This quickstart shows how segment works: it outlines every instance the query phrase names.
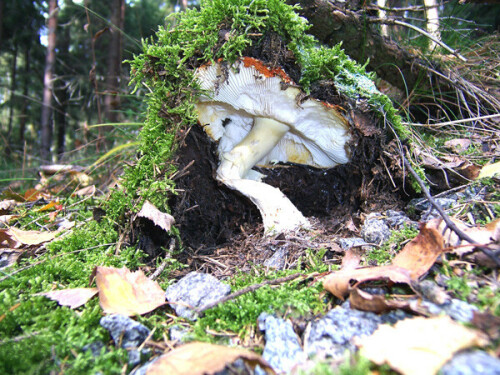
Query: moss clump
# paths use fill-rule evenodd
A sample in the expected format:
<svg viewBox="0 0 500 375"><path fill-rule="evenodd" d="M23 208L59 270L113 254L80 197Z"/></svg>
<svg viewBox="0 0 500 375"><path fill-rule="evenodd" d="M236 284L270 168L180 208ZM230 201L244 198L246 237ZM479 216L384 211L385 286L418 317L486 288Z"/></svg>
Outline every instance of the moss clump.
<svg viewBox="0 0 500 375"><path fill-rule="evenodd" d="M283 314L295 316L302 316L320 312L324 310L324 305L320 299L322 288L320 283L310 286L305 285L299 281L292 281L276 287L265 286L251 293L247 293L235 299L218 306L205 312L205 316L196 321L193 328L195 339L205 341L214 341L214 337L208 334L206 330L229 331L237 333L242 337L249 333L251 327L256 327L258 316L263 312ZM260 283L267 279L273 279L286 276L296 272L296 270L278 272L268 276L260 274L256 276L241 274L230 281L233 291L239 290L251 285Z"/></svg>

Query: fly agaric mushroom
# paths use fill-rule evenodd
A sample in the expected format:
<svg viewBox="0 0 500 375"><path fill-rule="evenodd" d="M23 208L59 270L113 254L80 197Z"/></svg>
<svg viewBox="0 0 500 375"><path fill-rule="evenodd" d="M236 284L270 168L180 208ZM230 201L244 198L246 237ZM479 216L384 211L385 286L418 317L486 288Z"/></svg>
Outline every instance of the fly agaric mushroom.
<svg viewBox="0 0 500 375"><path fill-rule="evenodd" d="M238 191L251 200L258 208L262 217L266 233L279 233L309 226L309 222L280 190L261 182L263 175L251 169L255 166L272 167L278 162L302 164L318 168L330 168L349 161L347 145L350 139L347 121L331 106L314 99L300 100L307 97L281 68L271 68L254 58L243 57L231 66L220 61L212 64L207 64L197 69L195 75L205 93L200 98L196 105L199 122L210 137L218 143L219 165L216 178L230 188Z"/></svg>

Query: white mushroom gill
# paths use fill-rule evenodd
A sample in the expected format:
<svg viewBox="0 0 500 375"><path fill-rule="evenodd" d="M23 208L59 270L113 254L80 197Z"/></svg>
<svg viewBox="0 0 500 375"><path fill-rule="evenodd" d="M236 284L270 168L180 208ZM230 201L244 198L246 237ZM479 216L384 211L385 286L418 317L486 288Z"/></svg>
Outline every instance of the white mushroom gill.
<svg viewBox="0 0 500 375"><path fill-rule="evenodd" d="M266 234L290 231L309 226L309 222L281 191L260 181L262 175L252 169L255 165L267 167L274 162L292 162L320 168L329 168L349 160L346 150L346 145L350 138L346 121L337 111L314 99L298 100L304 94L296 86L288 85L291 81L281 69L270 69L257 60L249 58L243 58L230 67L221 63L206 65L197 70L196 75L206 94L201 97L197 107L199 114L198 120L210 137L219 142L218 149L220 164L217 171L217 179L229 187L240 192L251 200L258 208L263 219Z"/></svg>

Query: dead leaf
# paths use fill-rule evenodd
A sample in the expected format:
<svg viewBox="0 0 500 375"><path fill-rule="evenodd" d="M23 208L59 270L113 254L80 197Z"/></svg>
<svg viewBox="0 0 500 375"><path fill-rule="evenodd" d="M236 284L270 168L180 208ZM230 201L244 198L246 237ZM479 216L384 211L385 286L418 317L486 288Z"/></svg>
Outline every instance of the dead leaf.
<svg viewBox="0 0 500 375"><path fill-rule="evenodd" d="M8 224L14 220L18 219L21 216L19 215L1 215L0 218L0 224Z"/></svg>
<svg viewBox="0 0 500 375"><path fill-rule="evenodd" d="M9 248L16 248L22 245L38 245L52 240L60 232L36 231L26 231L22 230L12 227L6 229L0 229L0 244L7 242Z"/></svg>
<svg viewBox="0 0 500 375"><path fill-rule="evenodd" d="M361 247L359 246L355 246L357 247L352 247L347 250L342 258L341 269L342 270L352 270L358 268L360 264L363 251Z"/></svg>
<svg viewBox="0 0 500 375"><path fill-rule="evenodd" d="M0 210L4 210L9 211L13 209L16 205L16 201L12 199L7 199L9 200L4 200L0 202Z"/></svg>
<svg viewBox="0 0 500 375"><path fill-rule="evenodd" d="M253 368L258 365L265 370L267 374L276 374L268 363L259 355L246 349L234 348L206 343L196 342L194 343L186 344L168 353L161 356L151 365L147 368L146 375L161 375L165 374L174 375L211 375L223 370L225 366L234 362L240 358Z"/></svg>
<svg viewBox="0 0 500 375"><path fill-rule="evenodd" d="M37 293L36 295L44 296L57 302L63 306L68 306L72 309L75 309L83 305L89 301L93 297L98 293L98 288L73 288L71 289L56 290L52 291L43 293Z"/></svg>
<svg viewBox="0 0 500 375"><path fill-rule="evenodd" d="M472 143L473 142L469 139L451 139L453 140L449 140L444 143L444 147L456 152L460 152L464 151L468 149Z"/></svg>
<svg viewBox="0 0 500 375"><path fill-rule="evenodd" d="M403 249L394 259L391 265L375 267L370 267L358 269L344 268L327 276L323 281L323 287L338 298L342 300L350 293L352 283L356 288L366 281L381 280L388 280L394 283L404 283L412 285L412 281L416 280L427 272L434 263L439 255L444 251L443 241L442 237L436 229L432 227L428 228L425 224L421 227L419 235L406 245ZM369 311L377 311L393 308L390 301L383 301L384 297L382 296L370 298L359 292L355 297L361 309L366 310L372 305L375 310ZM400 306L396 302L393 306Z"/></svg>
<svg viewBox="0 0 500 375"><path fill-rule="evenodd" d="M464 327L447 316L432 318L417 318L401 320L393 326L384 324L378 328L373 335L358 340L358 345L361 349L361 355L380 365L388 363L390 367L405 375L435 375L439 370L457 351L473 346L485 346L488 342L487 338L481 332Z"/></svg>
<svg viewBox="0 0 500 375"><path fill-rule="evenodd" d="M385 313L392 310L399 309L408 309L409 305L407 301L403 301L394 299L388 299L383 295L373 295L369 293L358 288L352 288L350 292L349 299L350 306L355 309L366 311L374 312L378 314Z"/></svg>
<svg viewBox="0 0 500 375"><path fill-rule="evenodd" d="M11 266L15 263L16 263L19 258L23 253L23 251L21 250L5 249L0 249L0 269Z"/></svg>
<svg viewBox="0 0 500 375"><path fill-rule="evenodd" d="M471 323L473 326L479 329L485 333L493 340L497 340L500 336L500 317L493 315L488 312L484 312L474 311L473 316Z"/></svg>
<svg viewBox="0 0 500 375"><path fill-rule="evenodd" d="M475 241L475 245L486 245L500 240L500 218L488 224L484 227L471 227L459 220L451 219L458 228L469 236ZM441 233L444 240L444 246L449 247L453 247L453 253L461 256L474 250L475 246L466 241L462 241L455 232L448 228L446 224L443 220L438 218L430 221L426 224L427 227L434 228Z"/></svg>
<svg viewBox="0 0 500 375"><path fill-rule="evenodd" d="M24 197L25 201L30 202L34 202L38 200L43 198L47 198L48 196L47 194L42 192L42 191L35 189L29 189L24 193Z"/></svg>
<svg viewBox="0 0 500 375"><path fill-rule="evenodd" d="M73 193L72 196L81 196L79 197L87 196L91 196L95 195L96 189L95 185L92 185L85 187L78 190Z"/></svg>
<svg viewBox="0 0 500 375"><path fill-rule="evenodd" d="M52 201L50 202L39 209L37 210L40 212L51 210L53 209L60 210L63 208L59 201Z"/></svg>
<svg viewBox="0 0 500 375"><path fill-rule="evenodd" d="M131 272L126 268L119 269L111 267L97 267L96 272L96 284L99 291L99 296L100 304L106 314L111 314L116 313L129 316L145 314L165 304L165 293L157 282L147 278L141 270L135 272Z"/></svg>
<svg viewBox="0 0 500 375"><path fill-rule="evenodd" d="M354 270L341 270L327 275L323 281L323 288L342 300L348 295L350 287L351 281L353 281L358 285L366 281L379 280L389 280L395 283L405 283L409 284L411 280L408 270L390 265L386 266L361 268Z"/></svg>
<svg viewBox="0 0 500 375"><path fill-rule="evenodd" d="M144 218L151 220L154 224L158 226L167 232L169 232L175 220L170 214L164 213L159 210L152 204L148 201L145 201L141 210L136 216Z"/></svg>
<svg viewBox="0 0 500 375"><path fill-rule="evenodd" d="M496 163L485 165L481 170L478 177L481 178L493 177L498 174L500 174L500 162L496 162Z"/></svg>
<svg viewBox="0 0 500 375"><path fill-rule="evenodd" d="M443 239L440 233L435 229L425 224L421 226L419 234L403 248L401 252L396 255L392 262L392 265L398 267L406 269L410 272L410 276L414 281L426 273L435 262L437 258L444 252Z"/></svg>

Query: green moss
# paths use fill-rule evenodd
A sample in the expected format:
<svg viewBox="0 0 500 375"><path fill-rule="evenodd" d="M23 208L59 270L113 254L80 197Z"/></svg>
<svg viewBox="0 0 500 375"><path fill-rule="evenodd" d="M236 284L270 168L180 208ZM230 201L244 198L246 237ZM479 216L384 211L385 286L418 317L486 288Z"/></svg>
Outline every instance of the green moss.
<svg viewBox="0 0 500 375"><path fill-rule="evenodd" d="M392 231L391 236L383 245L379 247L375 247L367 253L366 258L369 264L382 265L389 264L394 257L403 247L403 243L406 243L418 235L419 231L418 229L405 225L404 225L402 229L396 231Z"/></svg>
<svg viewBox="0 0 500 375"><path fill-rule="evenodd" d="M319 298L322 287L320 283L310 286L305 285L299 281L292 281L276 287L265 286L252 293L247 293L233 300L206 311L205 315L196 322L193 328L195 340L212 341L216 339L207 333L207 329L218 331L228 331L235 332L242 336L249 332L250 327L256 327L258 316L263 312L275 313L296 316L324 311L324 305ZM284 271L275 273L271 276L242 274L231 280L232 291L237 291L249 285L257 284L267 279L274 279L293 273L292 271Z"/></svg>
<svg viewBox="0 0 500 375"><path fill-rule="evenodd" d="M114 255L118 234L114 226L104 221L99 224L94 221L90 221L64 238L47 245L47 252L38 258L24 260L17 266L2 272L6 274L24 267L22 271L12 275L0 283L0 373L5 374L39 373L46 374L52 370L59 371L64 368L64 372L70 374L95 373L99 371L108 374L121 373L122 367L127 361L125 352L108 346L109 351L93 359L90 354L82 351L83 347L96 341L109 342L109 334L98 324L103 312L96 299L89 302L77 312L35 294L56 289L76 287L87 287L90 275L95 266L102 265L118 267L124 266L133 269L141 265L142 253L133 248L123 248L119 256Z"/></svg>

